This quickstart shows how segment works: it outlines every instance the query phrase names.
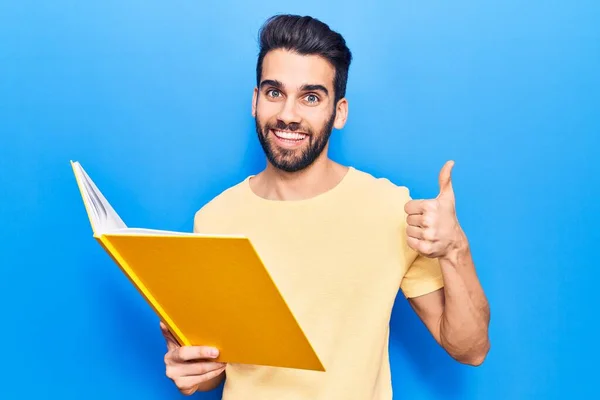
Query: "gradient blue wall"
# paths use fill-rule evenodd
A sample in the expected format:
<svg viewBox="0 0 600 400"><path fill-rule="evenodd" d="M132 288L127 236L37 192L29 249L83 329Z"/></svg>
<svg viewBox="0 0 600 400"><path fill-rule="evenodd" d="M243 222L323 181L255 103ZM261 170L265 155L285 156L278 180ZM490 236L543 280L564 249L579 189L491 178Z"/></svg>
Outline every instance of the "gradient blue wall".
<svg viewBox="0 0 600 400"><path fill-rule="evenodd" d="M600 178L598 150L600 142L600 6L594 1L411 1L362 3L307 1L295 6L272 0L259 2L124 1L0 2L0 285L2 362L0 373L0 399L159 399L180 397L164 373L164 344L154 315L93 238L68 161L80 160L128 225L191 231L193 213L216 194L264 166L250 112L256 53L256 31L265 18L280 11L318 16L345 35L355 57L349 80L350 119L345 130L333 133L332 157L410 187L417 198L437 195L437 173L447 158L456 160L454 179L459 217L470 238L478 269L492 306L492 350L484 366L472 369L453 362L436 344L400 297L393 313L391 351L395 399L583 399L593 395L598 359L597 299ZM198 398L219 399L219 391Z"/></svg>

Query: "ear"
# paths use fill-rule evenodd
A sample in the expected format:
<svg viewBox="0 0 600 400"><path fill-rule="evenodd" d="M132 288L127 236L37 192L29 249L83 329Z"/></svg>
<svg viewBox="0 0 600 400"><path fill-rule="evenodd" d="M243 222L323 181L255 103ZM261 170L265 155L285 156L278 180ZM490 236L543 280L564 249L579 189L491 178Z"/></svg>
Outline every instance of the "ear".
<svg viewBox="0 0 600 400"><path fill-rule="evenodd" d="M254 89L252 101L252 116L255 117L256 117L256 107L258 95L258 89L255 87Z"/></svg>
<svg viewBox="0 0 600 400"><path fill-rule="evenodd" d="M334 123L334 127L339 130L345 126L347 120L348 114L348 102L346 98L341 98L338 102L336 106L336 117Z"/></svg>

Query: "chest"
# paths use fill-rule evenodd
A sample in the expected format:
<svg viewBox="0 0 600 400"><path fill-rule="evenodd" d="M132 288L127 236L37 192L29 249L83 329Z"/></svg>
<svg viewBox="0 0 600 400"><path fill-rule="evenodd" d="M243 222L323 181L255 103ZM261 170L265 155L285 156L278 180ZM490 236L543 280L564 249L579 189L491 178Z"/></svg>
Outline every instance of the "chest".
<svg viewBox="0 0 600 400"><path fill-rule="evenodd" d="M321 313L338 315L348 309L356 310L379 299L389 302L396 295L401 277L403 263L398 228L391 221L381 220L375 212L352 213L332 211L326 214L306 214L301 217L288 213L275 213L266 220L252 222L245 229L282 294L297 313L316 315Z"/></svg>

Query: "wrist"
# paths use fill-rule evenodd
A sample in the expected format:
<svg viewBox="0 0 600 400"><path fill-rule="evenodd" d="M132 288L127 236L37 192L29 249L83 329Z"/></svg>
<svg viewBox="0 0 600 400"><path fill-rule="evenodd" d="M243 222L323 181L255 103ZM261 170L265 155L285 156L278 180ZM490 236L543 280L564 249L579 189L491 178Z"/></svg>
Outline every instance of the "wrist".
<svg viewBox="0 0 600 400"><path fill-rule="evenodd" d="M469 244L465 234L458 226L455 237L452 241L448 251L444 255L440 257L440 261L448 263L455 267L459 264L459 259L462 259L469 254Z"/></svg>

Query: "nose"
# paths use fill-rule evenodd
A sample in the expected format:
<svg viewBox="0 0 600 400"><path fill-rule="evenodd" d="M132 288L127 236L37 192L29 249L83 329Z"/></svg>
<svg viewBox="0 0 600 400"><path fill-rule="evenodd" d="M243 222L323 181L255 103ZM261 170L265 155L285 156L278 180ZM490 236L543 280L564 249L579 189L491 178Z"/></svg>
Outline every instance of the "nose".
<svg viewBox="0 0 600 400"><path fill-rule="evenodd" d="M281 109L277 117L283 122L287 125L292 124L297 124L301 122L301 118L297 112L296 101L290 96L283 104Z"/></svg>

